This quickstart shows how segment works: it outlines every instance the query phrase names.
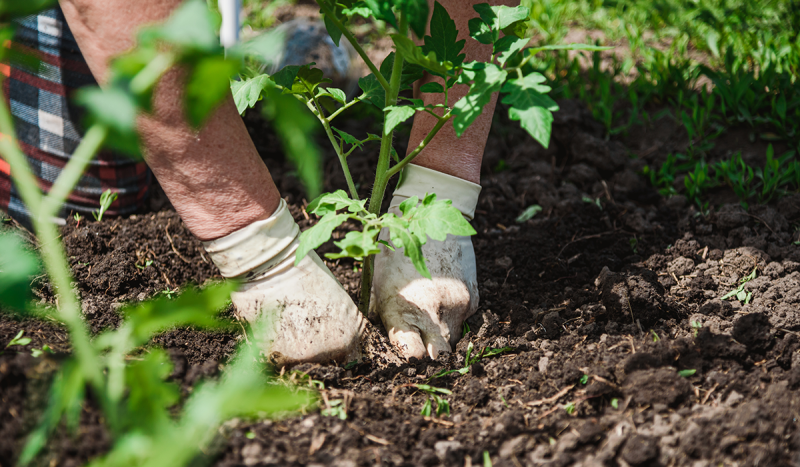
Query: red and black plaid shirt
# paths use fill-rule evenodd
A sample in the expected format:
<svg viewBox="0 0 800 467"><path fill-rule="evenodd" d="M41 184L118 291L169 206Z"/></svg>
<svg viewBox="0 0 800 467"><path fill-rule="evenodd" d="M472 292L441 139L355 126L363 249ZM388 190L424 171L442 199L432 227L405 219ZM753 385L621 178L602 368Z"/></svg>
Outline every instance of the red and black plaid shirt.
<svg viewBox="0 0 800 467"><path fill-rule="evenodd" d="M97 84L81 54L60 9L56 8L17 21L17 30L13 42L4 45L32 55L40 60L36 73L0 63L0 71L6 77L3 81L3 94L13 116L18 140L43 191L49 189L80 142L83 130L79 124L83 113L70 102L70 95L78 88ZM146 164L104 150L92 162L63 207L61 217L77 212L88 214L99 207L99 198L103 191L110 189L119 195L108 211L109 215L128 214L141 206L148 193L151 176ZM9 166L0 156L0 208L23 224L30 226L28 211L19 198Z"/></svg>

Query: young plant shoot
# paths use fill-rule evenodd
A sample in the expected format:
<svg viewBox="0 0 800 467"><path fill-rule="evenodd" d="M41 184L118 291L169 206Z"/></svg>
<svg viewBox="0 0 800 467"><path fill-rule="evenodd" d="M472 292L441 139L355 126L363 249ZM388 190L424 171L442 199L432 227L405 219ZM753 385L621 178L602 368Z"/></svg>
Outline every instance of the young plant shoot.
<svg viewBox="0 0 800 467"><path fill-rule="evenodd" d="M428 29L429 8L426 0L383 1L317 0L329 34L337 46L344 36L369 67L371 74L359 80L360 95L348 101L345 91L324 86L331 82L312 64L287 66L272 75L259 75L234 84L234 97L240 111L254 105L264 93L273 97L275 89L302 102L320 122L338 157L347 182L347 189L321 195L309 204L308 212L322 217L316 225L302 233L296 258L297 263L310 251L326 242L336 228L349 219L360 221L363 230L350 232L335 244L341 251L327 254L328 258L350 257L363 262L360 310L368 313L373 270L373 257L384 247L401 248L422 276L431 278L421 249L429 238L443 241L447 235L468 236L477 233L449 200L438 199L434 193L408 199L400 205L401 217L391 213L381 214L380 209L389 180L416 158L446 124L451 124L459 138L482 112L494 93L501 92L503 103L509 106L509 118L517 121L537 141L546 147L549 143L553 111L559 110L557 104L545 94L551 89L544 85L545 77L526 65L541 50L566 49L598 50L603 48L583 45L553 46L525 48L530 40L525 35L529 9L523 6L511 7L480 4L473 7L479 16L469 21L471 39L493 47L489 62L465 62L465 40L459 40L455 23L442 5L435 2ZM391 36L395 48L379 66L371 61L346 25L354 15L384 21L396 30ZM331 125L343 111L357 104L373 105L384 111L382 134L359 139ZM347 158L353 151L372 141L381 141L372 193L368 200L360 198L350 173ZM436 124L417 146L401 159L392 145L395 128L420 111L435 116ZM414 83L424 78L426 72L440 80L421 85L420 92L444 94L444 104L426 106L421 99L399 97L400 92L412 89ZM455 85L470 86L467 95L453 103L450 93ZM390 244L377 238L382 229L388 229ZM336 102L333 110L321 104L323 98ZM423 41L417 46L411 35Z"/></svg>

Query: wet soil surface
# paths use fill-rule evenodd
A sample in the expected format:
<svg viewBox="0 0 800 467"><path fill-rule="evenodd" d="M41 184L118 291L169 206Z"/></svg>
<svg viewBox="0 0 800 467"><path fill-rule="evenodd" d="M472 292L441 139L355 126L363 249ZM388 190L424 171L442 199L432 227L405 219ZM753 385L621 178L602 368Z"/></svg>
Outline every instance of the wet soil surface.
<svg viewBox="0 0 800 467"><path fill-rule="evenodd" d="M800 465L800 251L797 245L800 195L791 195L770 206L725 205L710 214L699 213L681 196L663 200L639 174L643 166L663 156L663 145L680 143L656 138L664 129L642 128L633 136L607 140L586 109L577 101L563 101L555 119L549 150L536 145L498 110L484 161L483 190L474 224L481 304L454 352L436 359L405 362L379 353L387 341L381 323L373 318L369 336L370 359L352 369L305 364L286 374L302 382L310 377L325 384L326 400L343 400L347 419L313 413L282 421L231 421L220 429L216 451L207 460L218 466L317 465L483 465L486 451L495 466L635 466ZM94 332L118 324L120 304L170 292L187 283L202 284L218 273L172 209L101 222L71 222L62 231L88 322ZM69 351L66 333L54 323L35 319L15 320L0 314L0 346L22 329L34 340L30 346L8 348L0 357L0 465L11 465L43 406L49 381L61 353ZM199 379L216 375L243 335L176 330L159 335L152 344L167 347L177 367L172 376L187 391ZM77 435L58 434L38 462L44 465L79 465L109 448L110 441L94 408L85 408ZM254 111L245 117L253 137L302 229L313 223L302 208L307 203L275 139ZM428 397L413 384L428 384L449 390L450 414L426 418L419 414ZM430 379L442 370L462 368L469 343L476 349L511 349L473 364L468 372ZM375 151L351 156L356 182L366 197ZM358 274L351 260L328 263L348 291L356 297ZM345 186L336 160L328 153L325 167L327 191ZM757 276L741 287L752 294L748 303L722 298L755 269ZM346 122L344 130L359 136L370 126L368 119ZM536 203L543 211L524 223L514 222L519 213ZM32 358L29 350L47 344L57 351L54 357ZM36 288L43 302L52 300L47 285Z"/></svg>

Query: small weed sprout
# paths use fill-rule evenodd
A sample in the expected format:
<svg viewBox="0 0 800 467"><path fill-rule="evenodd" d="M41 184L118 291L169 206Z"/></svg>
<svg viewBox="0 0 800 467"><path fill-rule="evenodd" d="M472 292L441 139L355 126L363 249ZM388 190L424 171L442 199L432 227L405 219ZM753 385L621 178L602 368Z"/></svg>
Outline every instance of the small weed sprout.
<svg viewBox="0 0 800 467"><path fill-rule="evenodd" d="M429 385L421 384L414 384L414 387L426 393L428 397L420 412L422 416L431 417L434 412L438 416L444 413L450 416L450 406L448 401L439 394L449 395L453 393L449 389L434 387Z"/></svg>
<svg viewBox="0 0 800 467"><path fill-rule="evenodd" d="M696 373L696 369L686 369L678 371L679 376L686 378L692 376Z"/></svg>
<svg viewBox="0 0 800 467"><path fill-rule="evenodd" d="M702 330L702 324L698 321L692 321L690 324L693 331L693 337L697 337L697 336L699 332L701 328Z"/></svg>
<svg viewBox="0 0 800 467"><path fill-rule="evenodd" d="M515 220L518 223L523 223L532 218L537 214L542 211L543 208L539 205L531 205L524 210Z"/></svg>
<svg viewBox="0 0 800 467"><path fill-rule="evenodd" d="M619 408L619 399L617 398L612 398L610 402L611 405L615 410Z"/></svg>
<svg viewBox="0 0 800 467"><path fill-rule="evenodd" d="M336 417L342 420L347 420L347 414L343 399L336 399L327 401L325 409L321 410L321 415L325 416Z"/></svg>
<svg viewBox="0 0 800 467"><path fill-rule="evenodd" d="M719 299L723 300L727 300L733 298L735 298L744 304L749 304L752 299L752 292L744 290L745 284L754 279L755 279L757 272L757 267L754 267L753 271L749 274L740 280L737 288L731 291L724 295Z"/></svg>
<svg viewBox="0 0 800 467"><path fill-rule="evenodd" d="M563 406L564 409L567 414L570 415L574 414L576 410L576 405L573 401Z"/></svg>
<svg viewBox="0 0 800 467"><path fill-rule="evenodd" d="M136 268L143 270L149 267L153 264L154 264L154 261L150 259L147 259L144 265L135 264Z"/></svg>
<svg viewBox="0 0 800 467"><path fill-rule="evenodd" d="M453 370L443 370L433 375L430 379L439 378L451 374L456 374L463 375L469 372L471 366L484 358L492 357L515 349L511 347L493 348L483 348L478 354L473 355L474 346L471 341L468 345L466 352L464 366L461 368Z"/></svg>
<svg viewBox="0 0 800 467"><path fill-rule="evenodd" d="M92 212L93 215L96 221L101 222L105 213L114 201L118 200L118 194L110 190L106 190L101 194L100 201L100 206L98 210Z"/></svg>
<svg viewBox="0 0 800 467"><path fill-rule="evenodd" d="M581 385L585 385L588 383L589 379L589 375L587 374L583 374L579 381Z"/></svg>
<svg viewBox="0 0 800 467"><path fill-rule="evenodd" d="M598 197L594 199L590 198L592 197L585 196L583 198L582 196L582 201L586 203L593 204L596 206L602 211L603 209L600 198Z"/></svg>
<svg viewBox="0 0 800 467"><path fill-rule="evenodd" d="M629 244L634 254L638 254L638 247L637 249L638 243L638 239L634 236L629 239Z"/></svg>
<svg viewBox="0 0 800 467"><path fill-rule="evenodd" d="M34 358L38 358L43 355L43 354L48 353L52 354L53 352L51 348L46 344L44 344L41 349L35 349L37 348L32 349L31 354Z"/></svg>
<svg viewBox="0 0 800 467"><path fill-rule="evenodd" d="M22 347L26 346L30 344L32 340L27 337L23 337L24 333L24 330L20 330L17 334L6 346L5 349L14 346L18 346Z"/></svg>
<svg viewBox="0 0 800 467"><path fill-rule="evenodd" d="M488 451L484 450L483 453L483 467L493 467L492 460L491 462L491 457Z"/></svg>
<svg viewBox="0 0 800 467"><path fill-rule="evenodd" d="M654 342L658 342L660 339L657 333L652 329L650 331L652 337L652 341Z"/></svg>

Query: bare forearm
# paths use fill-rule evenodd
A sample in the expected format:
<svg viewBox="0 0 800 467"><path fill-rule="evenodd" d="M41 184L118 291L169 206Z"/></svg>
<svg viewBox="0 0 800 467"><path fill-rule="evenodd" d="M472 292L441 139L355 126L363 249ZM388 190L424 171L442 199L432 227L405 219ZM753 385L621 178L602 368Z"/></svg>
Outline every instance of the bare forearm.
<svg viewBox="0 0 800 467"><path fill-rule="evenodd" d="M202 240L217 238L259 219L267 217L276 209L280 198L268 171L256 151L231 99L227 99L212 115L201 131L195 131L187 124L183 111L183 73L177 68L167 73L157 86L154 98L154 116L140 117L138 123L147 162L173 204L192 232ZM69 25L93 74L100 83L107 81L109 60L134 46L136 34L141 27L165 20L182 0L62 0L61 5Z"/></svg>

